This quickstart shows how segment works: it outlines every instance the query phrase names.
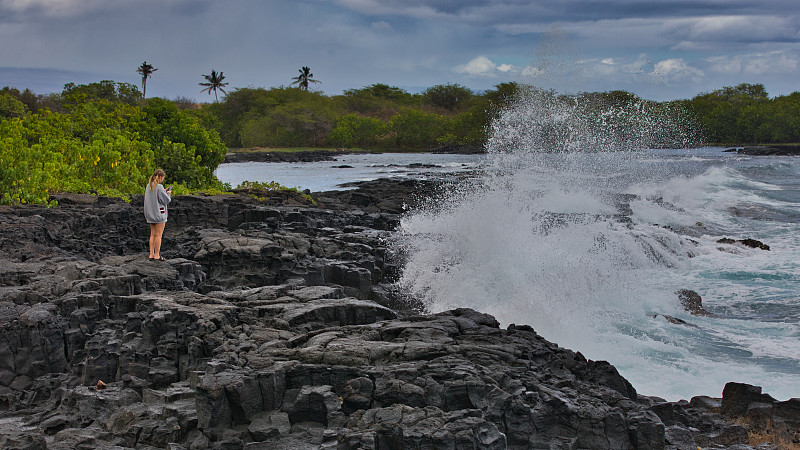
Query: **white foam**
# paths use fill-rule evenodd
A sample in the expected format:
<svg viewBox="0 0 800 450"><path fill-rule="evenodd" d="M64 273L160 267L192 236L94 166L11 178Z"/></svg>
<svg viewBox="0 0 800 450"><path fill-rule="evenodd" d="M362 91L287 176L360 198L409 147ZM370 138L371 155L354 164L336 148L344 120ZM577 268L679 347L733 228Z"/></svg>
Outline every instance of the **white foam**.
<svg viewBox="0 0 800 450"><path fill-rule="evenodd" d="M770 324L749 313L748 321L694 317L682 310L674 291L683 287L703 292L706 306L728 312L736 305L734 294L754 295L753 279L724 279L724 272L764 275L763 283L776 295L785 294L786 280L774 280L777 269L799 279L797 229L780 229L731 214L731 209L745 201L765 205L778 202L761 198L751 190L769 189L768 183L749 180L738 171L723 164L712 166L708 159L671 155L670 161L629 152L596 151L637 148L647 135L634 124L625 133L631 139L614 142L621 129L596 128L575 105L529 98L521 105L504 113L494 127L485 177L465 183L447 198L404 216L396 241L409 258L399 284L408 295L424 301L432 312L465 306L494 315L502 323L530 324L544 337L596 359L605 359L616 365L641 393L673 399L719 394L726 381L756 383L776 397L798 396L794 386L800 386L799 354L800 340L796 322L786 326ZM789 249L779 255L736 245L719 252L721 233L735 232L739 240L743 225L767 227ZM664 315L676 316L698 327L674 325L664 320ZM657 117L639 121L651 127ZM691 164L689 174L681 164Z"/></svg>

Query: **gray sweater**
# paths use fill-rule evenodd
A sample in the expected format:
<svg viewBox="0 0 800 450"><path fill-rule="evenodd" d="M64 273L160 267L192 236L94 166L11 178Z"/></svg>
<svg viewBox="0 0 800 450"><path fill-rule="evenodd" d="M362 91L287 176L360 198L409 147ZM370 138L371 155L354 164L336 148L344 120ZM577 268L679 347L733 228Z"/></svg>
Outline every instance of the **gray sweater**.
<svg viewBox="0 0 800 450"><path fill-rule="evenodd" d="M145 186L144 205L144 212L145 218L148 223L166 223L168 218L167 206L170 202L171 198L162 185L158 184L154 190L150 189L149 185Z"/></svg>

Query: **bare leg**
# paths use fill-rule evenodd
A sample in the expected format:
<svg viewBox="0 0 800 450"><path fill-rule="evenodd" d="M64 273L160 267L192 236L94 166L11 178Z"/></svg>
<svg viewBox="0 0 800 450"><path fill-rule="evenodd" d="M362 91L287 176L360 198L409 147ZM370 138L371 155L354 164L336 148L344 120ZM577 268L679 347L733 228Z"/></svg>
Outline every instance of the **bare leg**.
<svg viewBox="0 0 800 450"><path fill-rule="evenodd" d="M150 226L149 248L149 259L153 259L155 254L154 250L155 232L155 225L157 224L149 224Z"/></svg>
<svg viewBox="0 0 800 450"><path fill-rule="evenodd" d="M153 243L153 250L154 254L153 259L160 259L160 250L162 239L163 232L166 224L164 223L157 223L153 225L154 232Z"/></svg>

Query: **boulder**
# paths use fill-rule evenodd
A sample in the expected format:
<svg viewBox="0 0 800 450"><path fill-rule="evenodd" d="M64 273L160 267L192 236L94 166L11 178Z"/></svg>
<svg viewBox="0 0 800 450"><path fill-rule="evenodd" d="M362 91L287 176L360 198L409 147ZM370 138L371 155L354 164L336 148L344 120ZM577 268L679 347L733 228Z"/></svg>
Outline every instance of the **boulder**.
<svg viewBox="0 0 800 450"><path fill-rule="evenodd" d="M729 238L722 238L718 240L717 239L717 243L724 244L733 244L738 243L750 248L759 249L763 250L770 251L770 247L762 242L751 238L736 240Z"/></svg>
<svg viewBox="0 0 800 450"><path fill-rule="evenodd" d="M716 315L705 310L702 304L702 297L697 292L686 289L679 289L676 293L682 306L683 306L685 310L696 316L709 316L716 317ZM675 323L686 324L686 322L670 316L665 316L669 322Z"/></svg>

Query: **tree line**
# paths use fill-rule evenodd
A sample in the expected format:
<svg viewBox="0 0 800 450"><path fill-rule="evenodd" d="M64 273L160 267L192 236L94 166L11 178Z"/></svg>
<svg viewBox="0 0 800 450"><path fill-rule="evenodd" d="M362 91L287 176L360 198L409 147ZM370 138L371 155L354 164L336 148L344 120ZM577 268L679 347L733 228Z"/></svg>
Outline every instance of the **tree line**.
<svg viewBox="0 0 800 450"><path fill-rule="evenodd" d="M346 90L342 95L328 96L318 92L289 88L245 88L232 91L220 102L205 106L211 120L206 124L217 130L228 147L334 147L390 150L427 149L443 146L483 146L486 141L488 125L498 112L517 97L521 89L530 89L514 82L497 84L494 89L478 93L458 84L436 85L416 95L386 84L375 84L359 89ZM686 126L696 129L705 143L722 144L793 143L800 142L800 93L769 98L763 84L742 84L699 95L691 99L666 102L647 101L627 92L582 93L571 97L574 101L594 104L597 108L641 106L679 111L686 115Z"/></svg>
<svg viewBox="0 0 800 450"><path fill-rule="evenodd" d="M170 99L148 98L134 84L105 81L83 85L67 84L61 93L42 95L5 86L0 92L0 204L48 203L50 192L85 192L121 196L138 193L155 167L163 167L177 186L176 191L225 189L213 174L229 148L254 147L312 147L361 148L371 150L426 150L443 146L484 146L492 119L529 87L515 83L501 83L486 92L476 92L457 84L436 85L418 94L380 83L330 96L307 89L314 80L309 68L303 67L294 79L298 87L232 89L218 102L199 105L187 98ZM800 143L800 93L770 98L762 84L743 84L701 94L691 99L660 103L643 100L625 91L580 94L568 98L600 111L610 107L624 108L633 105L640 108L680 111L704 134L706 144ZM225 93L222 72L212 71L203 87ZM147 79L156 69L145 62L140 68L143 91ZM653 137L653 146L659 145L658 135Z"/></svg>
<svg viewBox="0 0 800 450"><path fill-rule="evenodd" d="M493 113L511 99L518 86L513 83L503 83L487 93L476 94L466 87L455 84L434 86L419 94L411 94L399 88L383 84L375 84L359 89L346 90L342 95L331 96L301 88L241 88L228 93L223 100L205 107L209 126L217 130L228 147L329 147L377 149L383 150L428 149L444 145L466 145L481 146L485 142L487 125Z"/></svg>
<svg viewBox="0 0 800 450"><path fill-rule="evenodd" d="M732 87L727 87L708 93L703 93L689 100L683 100L678 102L692 112L707 141L711 143L736 145L741 144L765 144L800 143L800 92L794 92L788 95L770 98L763 84L750 84L745 83Z"/></svg>

